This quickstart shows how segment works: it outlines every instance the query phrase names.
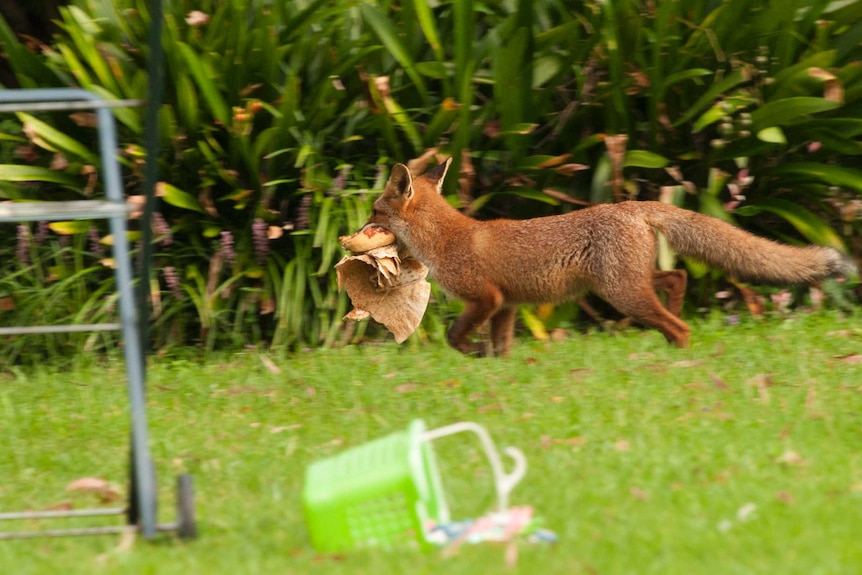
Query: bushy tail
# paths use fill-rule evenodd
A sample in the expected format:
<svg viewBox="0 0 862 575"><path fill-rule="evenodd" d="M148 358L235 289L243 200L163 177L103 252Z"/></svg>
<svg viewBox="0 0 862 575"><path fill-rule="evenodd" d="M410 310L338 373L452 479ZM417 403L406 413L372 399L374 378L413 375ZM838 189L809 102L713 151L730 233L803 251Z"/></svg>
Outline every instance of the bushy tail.
<svg viewBox="0 0 862 575"><path fill-rule="evenodd" d="M736 279L758 283L791 285L808 283L819 279L838 276L854 277L859 273L852 259L833 248L817 246L798 247L778 243L752 234L716 218L658 203L646 216L647 222L665 235L670 245L681 255L693 258L733 275Z"/></svg>

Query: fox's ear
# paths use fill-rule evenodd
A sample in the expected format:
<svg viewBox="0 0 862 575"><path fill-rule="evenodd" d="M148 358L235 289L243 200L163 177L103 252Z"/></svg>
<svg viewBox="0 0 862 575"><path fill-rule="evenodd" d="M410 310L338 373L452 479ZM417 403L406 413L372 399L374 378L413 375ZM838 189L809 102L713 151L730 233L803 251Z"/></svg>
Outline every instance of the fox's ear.
<svg viewBox="0 0 862 575"><path fill-rule="evenodd" d="M414 193L413 184L413 179L408 168L404 164L398 163L393 166L385 191L398 196L402 196L408 200L412 199Z"/></svg>
<svg viewBox="0 0 862 575"><path fill-rule="evenodd" d="M445 176L452 161L452 157L448 157L444 162L433 168L424 174L424 177L433 182L436 183L436 189L438 193L442 193L442 189Z"/></svg>

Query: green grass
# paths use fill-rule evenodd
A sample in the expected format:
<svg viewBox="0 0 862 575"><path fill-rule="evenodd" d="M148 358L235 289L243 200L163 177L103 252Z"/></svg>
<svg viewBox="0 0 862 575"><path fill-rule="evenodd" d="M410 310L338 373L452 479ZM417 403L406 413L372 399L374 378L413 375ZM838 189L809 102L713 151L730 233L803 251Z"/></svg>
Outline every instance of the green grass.
<svg viewBox="0 0 862 575"><path fill-rule="evenodd" d="M862 362L862 330L857 319L819 313L726 325L718 319L694 323L691 349L670 348L656 332L631 329L621 334L575 334L558 343L519 342L510 359L469 359L441 346L412 347L386 343L269 357L282 371L274 374L255 352L199 363L175 357L154 358L150 372L148 416L161 493L160 520L173 521L173 477L188 470L195 477L201 538L188 544L167 536L120 551L116 536L0 542L0 564L4 573L153 573L164 574L363 573L374 574L427 573L705 573L859 573L862 568ZM511 503L532 505L561 539L555 547L522 545L516 568L506 568L502 547L489 544L464 548L453 558L438 553L365 551L336 557L317 555L308 543L300 506L303 473L308 463L402 428L419 416L432 428L464 419L486 425L499 446L516 445L525 452L530 466ZM99 504L92 494L65 491L68 483L81 477L104 477L125 487L128 437L124 380L121 362L87 365L84 360L74 369L0 375L0 510L42 509L68 502L79 508ZM437 450L455 516L475 516L493 504L487 470L470 440L441 440ZM48 528L69 523L7 524L0 528Z"/></svg>

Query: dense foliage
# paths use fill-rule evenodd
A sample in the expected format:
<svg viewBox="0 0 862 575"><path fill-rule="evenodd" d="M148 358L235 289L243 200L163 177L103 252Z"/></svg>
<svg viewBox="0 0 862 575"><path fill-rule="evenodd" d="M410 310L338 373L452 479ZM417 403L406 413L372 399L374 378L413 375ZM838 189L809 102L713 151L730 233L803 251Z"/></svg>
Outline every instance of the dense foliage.
<svg viewBox="0 0 862 575"><path fill-rule="evenodd" d="M453 201L479 217L525 217L573 209L586 203L659 198L730 220L765 235L791 242L814 242L862 253L862 171L853 167L862 153L862 0L693 0L581 2L507 0L498 2L201 0L164 2L165 102L160 111L161 144L158 210L153 220L155 259L151 277L154 345L330 344L353 336L339 320L349 306L336 287L332 266L342 254L336 237L360 226L392 163L417 159L418 169L437 155L454 155L455 165L447 189ZM21 87L80 86L112 99L143 99L146 94L147 32L151 19L148 0L77 0L61 10L60 31L49 45L30 42L0 21L0 42ZM103 263L107 232L97 222L0 229L0 324L95 319L112 311L110 272ZM85 197L99 190L92 120L88 114L19 114L1 119L0 197L18 200ZM141 195L143 108L117 109L123 145L120 155L129 196ZM436 335L449 306L434 306L427 317L427 332ZM697 296L702 302L715 276L687 262L691 272L704 280ZM23 339L18 348L4 346L9 357L42 347ZM50 354L68 344L82 345L78 335L50 342ZM86 341L88 346L111 345L101 334ZM661 265L673 265L672 254L664 253Z"/></svg>

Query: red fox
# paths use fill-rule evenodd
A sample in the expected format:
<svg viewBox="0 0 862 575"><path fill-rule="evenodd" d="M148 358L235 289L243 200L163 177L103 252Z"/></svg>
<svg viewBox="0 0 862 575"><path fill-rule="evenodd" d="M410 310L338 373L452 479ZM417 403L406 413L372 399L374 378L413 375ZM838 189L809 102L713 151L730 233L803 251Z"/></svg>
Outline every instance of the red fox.
<svg viewBox="0 0 862 575"><path fill-rule="evenodd" d="M669 342L683 348L689 345L690 329L680 318L687 278L685 270L655 271L658 229L678 254L698 260L729 273L740 280L778 284L801 284L828 277L855 275L856 266L850 258L830 247L795 247L760 238L716 218L650 200L598 205L561 215L522 220L501 219L486 221L474 220L450 206L440 192L451 158L415 179L404 164L395 164L382 195L375 201L369 222L390 230L413 257L426 265L430 274L446 292L464 301L466 307L447 332L448 344L466 354L508 355L512 342L517 305L527 303L551 303L577 299L593 291L625 315L660 331ZM475 330L490 319L491 349L470 339ZM663 306L655 291L667 293L667 307Z"/></svg>

